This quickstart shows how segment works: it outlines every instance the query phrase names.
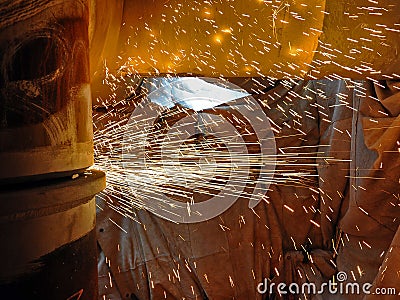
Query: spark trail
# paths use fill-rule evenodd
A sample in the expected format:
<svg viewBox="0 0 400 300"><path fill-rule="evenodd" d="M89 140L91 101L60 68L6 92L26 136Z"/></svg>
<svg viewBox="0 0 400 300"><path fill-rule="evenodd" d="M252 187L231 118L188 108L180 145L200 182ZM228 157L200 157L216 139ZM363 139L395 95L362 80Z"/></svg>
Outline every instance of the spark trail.
<svg viewBox="0 0 400 300"><path fill-rule="evenodd" d="M209 113L230 120L237 132L226 132L222 122L203 117L203 111L197 111L178 105L165 109L155 123L148 124L148 119L141 114L132 118L132 112L136 109L143 98L147 97L148 91L144 87L141 92L137 92L134 96L119 102L115 100L106 108L98 109L95 113L95 131L94 138L96 162L94 167L107 173L107 187L99 197L105 200L114 209L123 214L131 212L136 209L146 209L150 211L165 210L172 214L176 214L177 203L181 203L189 215L196 212L190 211L193 204L214 198L232 197L250 201L255 193L265 200L269 185L294 185L309 188L313 188L317 175L315 170L318 166L317 159L336 161L334 157L325 156L320 149L331 145L317 145L280 148L275 152L265 156L260 154L260 143L254 130L245 118L235 115L230 109L229 103L205 110ZM183 134L189 125L198 129L195 135ZM260 169L267 164L272 165L262 177ZM201 131L208 126L213 128L213 135ZM289 88L293 87L293 82L285 81L281 84ZM194 124L179 121L190 116ZM269 139L284 138L286 136L277 136ZM271 128L275 131L280 132L278 128ZM165 201L166 197L174 201Z"/></svg>

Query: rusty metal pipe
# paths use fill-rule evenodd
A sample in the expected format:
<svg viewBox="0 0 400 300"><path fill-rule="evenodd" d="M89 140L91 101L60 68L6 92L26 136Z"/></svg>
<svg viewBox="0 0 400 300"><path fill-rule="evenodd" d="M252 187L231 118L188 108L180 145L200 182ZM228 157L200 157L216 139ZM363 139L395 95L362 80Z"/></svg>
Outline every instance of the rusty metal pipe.
<svg viewBox="0 0 400 300"><path fill-rule="evenodd" d="M87 1L61 1L57 0L47 1L35 0L33 1L1 1L0 6L0 158L2 166L0 170L0 183L22 180L30 180L34 177L42 179L52 177L70 175L77 170L85 169L93 164L93 153L90 86L89 79L88 27L89 9Z"/></svg>
<svg viewBox="0 0 400 300"><path fill-rule="evenodd" d="M96 216L94 195L105 188L104 172L93 171L80 176L76 179L54 179L41 185L36 183L12 185L0 190L0 239L2 243L0 254L3 260L0 276L0 294L7 299L96 299L97 291L97 253L95 223ZM68 298L77 293L81 293L80 297Z"/></svg>

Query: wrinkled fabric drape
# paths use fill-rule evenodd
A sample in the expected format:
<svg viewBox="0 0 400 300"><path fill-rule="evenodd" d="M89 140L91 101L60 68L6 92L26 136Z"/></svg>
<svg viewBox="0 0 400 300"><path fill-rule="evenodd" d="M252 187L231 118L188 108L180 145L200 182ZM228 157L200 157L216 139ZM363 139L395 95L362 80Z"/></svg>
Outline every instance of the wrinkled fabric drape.
<svg viewBox="0 0 400 300"><path fill-rule="evenodd" d="M339 270L351 274L360 282L373 282L399 224L399 159L398 144L400 128L398 82L377 83L319 80L294 82L269 87L268 91L254 95L263 107L274 128L278 156L292 165L277 164L274 178L282 178L287 171L313 174L298 181L270 185L266 200L250 211L247 199L240 199L220 216L205 222L193 224L176 224L162 219L144 210L132 209L131 213L110 209L103 200L98 199L98 237L100 253L100 293L107 299L271 299L280 298L279 294L259 294L256 286L265 279L270 283L325 282ZM299 295L280 295L286 299L298 299ZM324 294L319 299L329 299L334 296ZM344 294L338 299L347 299Z"/></svg>
<svg viewBox="0 0 400 300"><path fill-rule="evenodd" d="M354 94L354 104L352 145L349 181L349 202L348 207L341 220L339 226L344 233L337 260L338 268L348 274L352 274L354 280L361 283L373 283L385 255L399 226L400 205L399 198L400 188L399 184L400 166L399 146L400 134L400 103L399 82L386 81L373 83L365 81ZM399 283L395 287L400 292ZM358 298L363 299L362 294Z"/></svg>

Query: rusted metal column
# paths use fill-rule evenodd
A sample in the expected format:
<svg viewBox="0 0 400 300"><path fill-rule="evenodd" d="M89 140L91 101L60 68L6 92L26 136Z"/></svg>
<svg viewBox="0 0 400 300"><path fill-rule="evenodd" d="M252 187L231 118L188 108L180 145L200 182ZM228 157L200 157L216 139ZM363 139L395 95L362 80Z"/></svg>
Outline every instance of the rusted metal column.
<svg viewBox="0 0 400 300"><path fill-rule="evenodd" d="M0 2L0 180L0 239L2 243L0 254L3 262L0 271L0 299L96 299L98 294L94 195L105 187L104 172L84 172L93 162L93 148L89 70L89 44L88 37L89 3L85 0L37 0L29 1L17 0Z"/></svg>
<svg viewBox="0 0 400 300"><path fill-rule="evenodd" d="M0 6L0 97L0 159L2 166L0 170L0 181L14 181L26 177L46 178L71 174L76 170L85 169L93 163L92 126L90 115L91 105L89 78L88 39L88 1L33 0L35 1L1 1Z"/></svg>
<svg viewBox="0 0 400 300"><path fill-rule="evenodd" d="M0 295L6 299L97 299L97 252L95 222L96 216L94 195L102 190L105 186L104 173L97 171L82 173L77 179L54 179L41 185L29 183L8 186L0 191L0 239L2 243L0 250L0 256L3 260L0 272Z"/></svg>

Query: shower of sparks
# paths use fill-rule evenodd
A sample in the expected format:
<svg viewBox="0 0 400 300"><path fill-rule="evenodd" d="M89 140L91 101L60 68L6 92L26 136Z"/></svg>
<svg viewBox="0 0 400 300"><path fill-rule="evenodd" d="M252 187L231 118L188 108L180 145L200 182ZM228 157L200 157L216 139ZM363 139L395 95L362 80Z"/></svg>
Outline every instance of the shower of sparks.
<svg viewBox="0 0 400 300"><path fill-rule="evenodd" d="M185 117L199 118L199 112L178 105L165 110L156 124L140 126L146 119L139 115L132 122L132 112L146 95L146 89L120 101L112 98L95 112L95 132L94 136L95 152L95 168L103 170L107 173L107 188L100 195L112 208L124 214L131 213L136 209L146 209L152 212L155 207L176 215L174 204L167 203L159 196L164 195L185 205L188 216L196 212L191 209L194 203L216 197L224 189L227 195L250 201L253 193L266 193L262 189L256 190L256 182L262 182L264 186L275 185L294 185L303 187L319 193L313 186L316 180L317 159L327 162L336 162L341 161L334 157L326 156L323 151L317 151L317 146L295 146L278 148L277 152L266 158L261 156L256 134L245 119L229 113L229 106L224 105L207 110L228 120L235 126L237 132L233 134L222 131L217 134L225 138L223 139L214 136L206 136L201 134L180 140L180 127L175 125L175 133L170 132L171 125ZM270 172L266 178L261 178L259 172L261 166L270 163L277 167ZM281 81L282 85L292 88L294 84L293 80ZM273 123L272 131L279 133L283 128ZM211 126L218 128L218 123L212 124L204 123L203 127ZM130 78L131 82L141 83L141 79ZM134 156L129 154L129 149L136 149ZM231 142L229 150L224 143L227 140ZM139 90L137 86L128 88L131 91ZM331 145L318 145L318 150ZM301 95L289 90L293 97ZM299 129L299 137L306 135ZM296 116L295 112L281 111ZM204 118L203 122L216 122ZM247 148L247 153L243 153L243 146ZM288 211L294 212L292 208L287 207ZM224 112L218 111L221 106ZM239 187L244 184L245 190ZM155 204L146 205L150 201ZM145 158L145 164L140 158ZM236 138L240 136L241 141ZM255 77L254 82L258 82Z"/></svg>
<svg viewBox="0 0 400 300"><path fill-rule="evenodd" d="M312 2L288 0L254 0L246 2L234 1L174 1L160 2L152 15L145 15L133 21L127 16L122 31L128 42L118 61L119 71L145 74L180 73L206 74L210 76L259 76L290 77L298 79L305 77L314 79L326 76L332 79L342 78L332 70L353 78L385 76L392 77L392 74L375 68L385 64L384 54L388 61L396 59L398 54L387 49L397 48L400 25L394 17L400 9L395 0L388 1L384 4L377 1L368 1L368 5L361 5L357 2L349 3L345 8L336 5L334 1L316 0ZM133 5L132 9L140 10L140 6ZM344 25L335 27L336 23Z"/></svg>
<svg viewBox="0 0 400 300"><path fill-rule="evenodd" d="M119 58L117 72L111 74L107 68L104 82L112 91L108 99L99 100L94 117L95 168L103 170L107 173L107 188L99 195L112 209L138 222L134 217L137 210L159 208L176 214L175 207L158 197L162 195L181 202L189 216L196 213L192 208L193 203L204 201L217 196L222 189L227 188L230 194L247 201L254 192L256 182L264 181L270 187L268 191L280 186L295 186L310 190L313 200L319 199L334 215L339 209L328 204L332 197L345 198L342 191L333 191L331 195L321 187L328 180L335 180L331 173L329 178L318 177L318 168L331 164L351 162L352 155L327 156L332 144L317 144L295 146L277 147L275 154L263 161L254 131L240 118L230 120L243 140L227 152L224 141L213 136L193 136L181 141L168 132L171 122L189 115L198 116L197 112L177 105L165 111L159 122L145 131L136 130L141 119L128 122L132 112L147 92L138 89L141 79L134 74L157 76L182 73L233 76L253 76L252 83L259 86L250 91L265 110L269 110L271 102L278 101L277 112L292 121L280 123L268 118L277 140L291 138L308 142L308 132L302 131L302 125L310 121L318 121L321 127L328 126L345 139L354 138L351 128L343 129L332 119L331 110L346 109L350 116L359 112L346 93L326 94L319 82L314 89L305 84L306 96L294 88L300 80L325 78L331 82L343 81L356 97L378 100L374 95L368 95L360 82L348 78L363 78L373 82L376 86L385 87L376 79L400 80L400 75L379 69L385 60L396 61L398 36L400 23L393 23L392 16L398 14L399 5L393 1L385 7L378 1L369 0L368 5L360 6L357 1L349 2L344 10L333 1L315 1L311 4L304 1L282 0L257 0L246 2L235 1L165 1L162 11L129 26L127 48ZM322 219L308 219L303 226L323 230L326 221L331 222L334 217L326 214ZM352 185L350 180L368 178L383 181L383 177L360 177L355 169L350 169L352 176L348 175L350 189L366 191L367 187ZM139 155L146 158L146 165L123 153L127 149L142 148L143 140L147 143ZM262 87L275 84L278 79L288 92L285 96L267 92ZM259 170L269 159L275 166L274 174L265 179L259 176ZM287 104L306 99L312 102L301 115ZM333 236L334 253L338 256L338 249L350 240L345 232L337 241ZM328 107L312 101L314 96L323 99L336 98L336 102ZM296 215L300 208L284 203L283 214ZM307 213L321 214L320 208L304 204L300 209ZM363 267L357 266L356 272L351 271L353 278L364 275ZM128 86L130 97L121 97L121 85ZM373 244L363 241L358 243L361 250L372 248ZM237 284L237 278L230 275L227 279L233 289ZM180 280L178 263L171 277ZM230 226L218 224L222 231L231 232ZM290 237L296 250L305 248ZM262 205L271 205L267 192ZM240 229L245 223L245 217L239 216ZM227 139L233 139L237 136L220 133ZM210 274L203 273L206 282L210 283ZM282 271L275 267L271 270L279 276ZM245 146L249 153L243 153L238 146ZM244 190L237 188L242 182L247 186ZM284 131L289 128L292 134L285 136ZM387 117L386 112L378 111L381 117ZM368 212L359 206L360 211L368 216ZM190 272L193 267L189 264L184 264ZM147 206L149 198L155 204ZM161 143L167 148L160 152ZM380 122L371 117L370 122ZM217 107L212 113L219 114ZM400 142L396 142L400 153ZM179 234L179 239L186 240Z"/></svg>

